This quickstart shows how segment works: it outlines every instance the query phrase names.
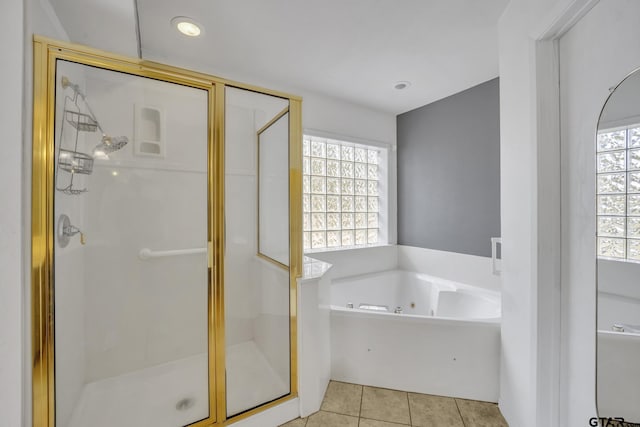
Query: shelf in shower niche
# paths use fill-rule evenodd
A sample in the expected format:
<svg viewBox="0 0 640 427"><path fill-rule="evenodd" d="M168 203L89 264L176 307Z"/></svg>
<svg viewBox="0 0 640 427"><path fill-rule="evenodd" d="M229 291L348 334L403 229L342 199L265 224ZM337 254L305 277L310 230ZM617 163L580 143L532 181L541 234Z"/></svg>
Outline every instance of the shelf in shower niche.
<svg viewBox="0 0 640 427"><path fill-rule="evenodd" d="M95 132L98 127L98 123L93 117L88 114L78 112L71 110L65 110L65 117L66 121L79 131L91 132Z"/></svg>
<svg viewBox="0 0 640 427"><path fill-rule="evenodd" d="M138 156L157 157L164 158L165 150L164 113L160 108L147 106L135 105L134 134L135 134L134 143L134 154Z"/></svg>

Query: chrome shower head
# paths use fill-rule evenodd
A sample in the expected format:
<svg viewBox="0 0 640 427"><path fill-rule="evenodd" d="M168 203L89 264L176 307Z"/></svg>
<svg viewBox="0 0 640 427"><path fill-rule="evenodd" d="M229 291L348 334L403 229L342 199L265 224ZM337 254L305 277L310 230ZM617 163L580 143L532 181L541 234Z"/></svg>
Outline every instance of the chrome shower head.
<svg viewBox="0 0 640 427"><path fill-rule="evenodd" d="M106 157L110 153L114 152L123 148L129 141L126 136L122 136L114 137L106 135L103 135L100 143L94 148L93 153L94 157L102 158Z"/></svg>
<svg viewBox="0 0 640 427"><path fill-rule="evenodd" d="M129 141L126 136L122 136L112 137L107 135L103 135L100 145L102 145L106 148L105 152L110 153L122 149Z"/></svg>

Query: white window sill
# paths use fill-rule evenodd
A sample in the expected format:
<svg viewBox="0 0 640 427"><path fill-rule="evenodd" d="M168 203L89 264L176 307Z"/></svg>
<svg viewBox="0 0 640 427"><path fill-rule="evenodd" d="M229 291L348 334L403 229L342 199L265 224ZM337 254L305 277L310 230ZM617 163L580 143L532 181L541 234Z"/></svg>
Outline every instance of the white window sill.
<svg viewBox="0 0 640 427"><path fill-rule="evenodd" d="M388 243L375 243L377 244L372 244L352 246L344 246L328 248L324 248L308 249L304 250L305 255L317 253L333 252L350 251L372 248L381 247L396 246Z"/></svg>
<svg viewBox="0 0 640 427"><path fill-rule="evenodd" d="M597 260L612 261L614 262L625 263L640 264L640 260L631 259L625 258L617 258L611 257L597 256Z"/></svg>

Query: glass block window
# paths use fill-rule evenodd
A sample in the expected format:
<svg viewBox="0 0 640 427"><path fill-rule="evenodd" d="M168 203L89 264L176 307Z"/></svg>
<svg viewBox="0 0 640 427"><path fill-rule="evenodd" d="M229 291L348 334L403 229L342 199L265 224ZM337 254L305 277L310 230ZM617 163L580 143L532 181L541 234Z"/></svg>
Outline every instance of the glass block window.
<svg viewBox="0 0 640 427"><path fill-rule="evenodd" d="M303 141L303 245L305 250L359 246L379 243L381 238L380 234L379 219L381 188L381 148L377 147L305 135Z"/></svg>
<svg viewBox="0 0 640 427"><path fill-rule="evenodd" d="M597 251L599 257L606 258L628 260L640 262L640 124L611 130L600 131L597 136L596 170L597 174Z"/></svg>

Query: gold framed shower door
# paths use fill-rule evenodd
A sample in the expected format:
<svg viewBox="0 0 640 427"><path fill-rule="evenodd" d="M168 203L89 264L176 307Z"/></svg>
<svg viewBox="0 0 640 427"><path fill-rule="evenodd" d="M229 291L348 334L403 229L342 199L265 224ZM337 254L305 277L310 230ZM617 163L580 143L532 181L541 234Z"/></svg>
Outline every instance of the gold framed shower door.
<svg viewBox="0 0 640 427"><path fill-rule="evenodd" d="M201 89L208 92L207 224L208 260L208 335L209 417L189 425L195 427L228 425L296 397L298 392L297 353L297 280L302 270L302 155L301 98L284 93L171 66L115 54L80 45L34 36L33 45L34 58L33 75L33 122L31 220L31 316L32 409L33 427L55 427L55 391L54 298L54 129L56 63L59 59L99 68ZM290 122L289 126L290 258L289 276L290 336L290 393L286 396L230 418L226 416L224 295L224 144L225 86L240 88L289 100Z"/></svg>

